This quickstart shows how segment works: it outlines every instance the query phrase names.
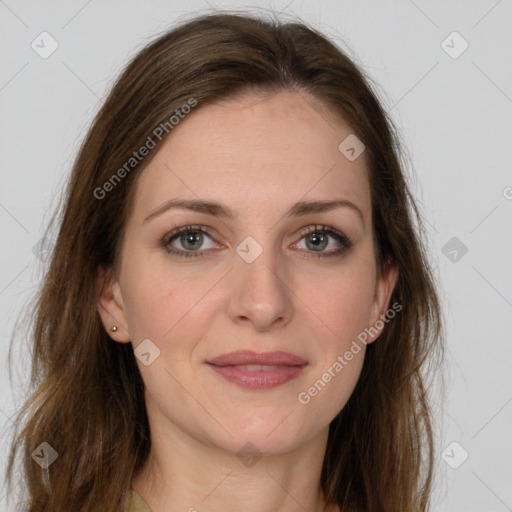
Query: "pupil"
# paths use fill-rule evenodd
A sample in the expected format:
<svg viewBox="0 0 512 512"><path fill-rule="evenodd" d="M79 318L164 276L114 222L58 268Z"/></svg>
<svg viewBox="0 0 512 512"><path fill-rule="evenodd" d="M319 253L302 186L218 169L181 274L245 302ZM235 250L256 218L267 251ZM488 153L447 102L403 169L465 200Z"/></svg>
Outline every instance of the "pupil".
<svg viewBox="0 0 512 512"><path fill-rule="evenodd" d="M195 232L196 233L191 233L184 236L185 241L184 245L185 247L189 243L193 246L195 245L195 247L189 247L190 248L195 249L199 248L201 244L200 235L199 233Z"/></svg>
<svg viewBox="0 0 512 512"><path fill-rule="evenodd" d="M325 236L314 233L310 236L310 240L313 246L314 247L318 248L324 241L325 243Z"/></svg>

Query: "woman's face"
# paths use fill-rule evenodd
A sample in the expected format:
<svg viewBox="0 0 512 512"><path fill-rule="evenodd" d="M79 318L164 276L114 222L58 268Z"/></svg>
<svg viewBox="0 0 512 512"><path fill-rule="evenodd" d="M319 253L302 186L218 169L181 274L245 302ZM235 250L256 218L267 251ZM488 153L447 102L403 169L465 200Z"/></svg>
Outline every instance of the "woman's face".
<svg viewBox="0 0 512 512"><path fill-rule="evenodd" d="M146 404L151 422L182 431L197 440L236 453L249 442L263 453L285 453L320 435L326 435L328 425L347 402L358 380L366 347L357 337L386 311L397 272L392 268L378 276L372 234L370 191L364 150L355 160L344 145L344 153L337 147L352 133L350 127L335 120L327 109L305 93L281 92L264 97L248 96L198 107L177 125L139 179L123 242L118 280L108 281L101 295L99 311L111 337L119 342L132 342L137 355L137 362L146 387ZM170 201L208 202L212 206L162 208ZM237 351L252 351L248 359L227 356L212 365L212 360ZM344 201L321 209L319 202ZM323 231L324 226L334 227L334 232ZM118 325L118 332L110 332L111 325ZM378 334L366 338L367 343L374 341ZM282 352L296 356L281 359ZM261 369L256 363L272 366Z"/></svg>

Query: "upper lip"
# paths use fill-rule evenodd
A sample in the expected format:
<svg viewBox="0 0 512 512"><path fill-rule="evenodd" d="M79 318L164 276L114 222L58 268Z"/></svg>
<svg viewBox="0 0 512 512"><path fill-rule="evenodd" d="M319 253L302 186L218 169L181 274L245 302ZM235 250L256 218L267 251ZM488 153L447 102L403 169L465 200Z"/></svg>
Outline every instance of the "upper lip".
<svg viewBox="0 0 512 512"><path fill-rule="evenodd" d="M301 366L307 364L307 361L293 354L281 351L278 351L259 353L249 350L241 350L224 354L208 360L206 362L218 366L224 366L247 365L253 364L258 365L287 366Z"/></svg>

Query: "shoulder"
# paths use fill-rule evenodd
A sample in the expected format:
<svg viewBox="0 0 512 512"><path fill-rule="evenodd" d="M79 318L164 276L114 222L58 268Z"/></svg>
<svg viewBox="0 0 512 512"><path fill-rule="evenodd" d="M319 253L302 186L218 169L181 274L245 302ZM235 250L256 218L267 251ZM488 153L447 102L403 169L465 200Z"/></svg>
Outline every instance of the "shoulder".
<svg viewBox="0 0 512 512"><path fill-rule="evenodd" d="M136 490L131 489L125 510L125 512L151 512L151 510Z"/></svg>

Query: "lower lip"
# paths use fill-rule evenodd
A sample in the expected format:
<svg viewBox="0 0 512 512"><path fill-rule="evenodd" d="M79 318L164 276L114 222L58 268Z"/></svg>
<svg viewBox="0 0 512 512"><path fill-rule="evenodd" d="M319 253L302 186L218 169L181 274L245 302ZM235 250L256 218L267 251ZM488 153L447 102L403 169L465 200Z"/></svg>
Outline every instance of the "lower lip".
<svg viewBox="0 0 512 512"><path fill-rule="evenodd" d="M278 366L274 369L265 369L252 371L235 366L218 366L208 363L212 369L227 380L241 387L256 390L270 389L282 385L296 377L303 371L307 364L299 366Z"/></svg>

